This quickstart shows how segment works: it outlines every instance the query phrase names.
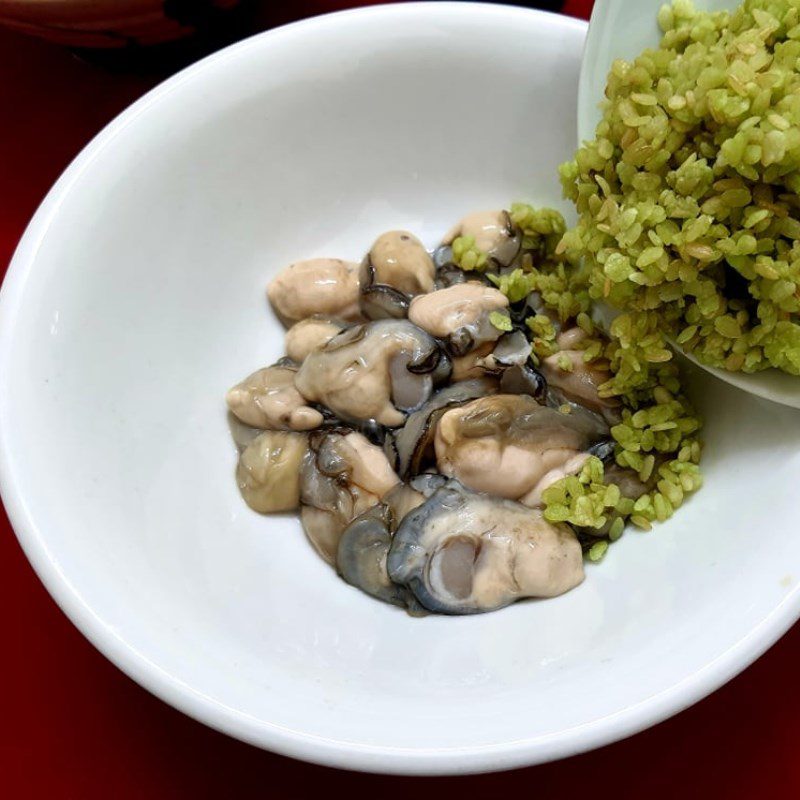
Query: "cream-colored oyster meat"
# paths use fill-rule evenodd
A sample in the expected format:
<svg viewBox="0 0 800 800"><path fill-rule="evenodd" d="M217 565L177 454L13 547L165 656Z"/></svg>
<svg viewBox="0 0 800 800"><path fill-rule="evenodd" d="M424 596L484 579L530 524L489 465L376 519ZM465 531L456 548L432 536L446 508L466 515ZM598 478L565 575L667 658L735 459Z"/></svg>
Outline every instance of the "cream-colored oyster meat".
<svg viewBox="0 0 800 800"><path fill-rule="evenodd" d="M289 325L315 315L334 317L347 321L355 321L361 319L359 304L359 264L332 258L316 258L291 264L278 274L268 287L267 294L269 300L278 315L285 324Z"/></svg>
<svg viewBox="0 0 800 800"><path fill-rule="evenodd" d="M567 525L548 523L539 512L515 502L469 491L453 480L403 519L392 541L387 560L388 573L393 582L407 587L427 609L448 614L460 614L490 611L507 605L523 597L553 597L574 588L584 577L582 550L576 536Z"/></svg>
<svg viewBox="0 0 800 800"><path fill-rule="evenodd" d="M449 375L450 365L434 338L406 320L380 320L349 328L309 354L297 374L296 385L301 394L312 401L323 403L343 420L350 422L373 421L393 428L402 424L408 411L421 405L430 395L435 385Z"/></svg>
<svg viewBox="0 0 800 800"><path fill-rule="evenodd" d="M320 432L311 436L310 445L300 470L301 523L310 541L319 554L331 564L335 563L336 554L342 532L354 519L379 502L400 481L382 450L368 441L362 434L354 432L345 434Z"/></svg>
<svg viewBox="0 0 800 800"><path fill-rule="evenodd" d="M411 302L408 314L410 321L435 337L447 340L454 356L464 355L484 343L496 341L504 332L490 321L492 313L505 311L509 304L508 298L499 290L476 281L468 281L415 297Z"/></svg>
<svg viewBox="0 0 800 800"><path fill-rule="evenodd" d="M285 346L287 357L297 364L301 364L310 352L324 345L340 332L347 325L342 321L321 316L313 316L295 323L285 334Z"/></svg>
<svg viewBox="0 0 800 800"><path fill-rule="evenodd" d="M300 468L308 447L306 434L282 431L266 431L255 437L241 453L236 473L237 483L244 500L254 510L263 514L294 510L299 507L300 487Z"/></svg>
<svg viewBox="0 0 800 800"><path fill-rule="evenodd" d="M472 237L477 248L484 253L499 266L510 266L520 252L522 239L520 232L513 223L507 210L475 212L466 216L445 235L442 243L449 245L458 237Z"/></svg>
<svg viewBox="0 0 800 800"><path fill-rule="evenodd" d="M611 378L610 371L585 362L583 351L565 349L543 359L539 370L551 388L562 392L569 399L585 407L602 414L612 421L616 421L620 402L615 398L603 398L599 393L599 387Z"/></svg>
<svg viewBox="0 0 800 800"><path fill-rule="evenodd" d="M415 295L430 292L434 286L435 268L432 258L418 238L406 231L390 231L381 235L371 247L366 259L373 272L372 279L374 283L390 286L408 295Z"/></svg>
<svg viewBox="0 0 800 800"><path fill-rule="evenodd" d="M256 371L228 391L226 399L230 411L243 422L254 427L264 429L305 431L319 427L323 421L323 416L319 411L309 406L295 385L296 370L290 366L274 365Z"/></svg>
<svg viewBox="0 0 800 800"><path fill-rule="evenodd" d="M452 372L451 381L457 382L480 378L484 376L487 371L484 367L485 359L491 355L494 346L494 342L486 342L464 355L452 358Z"/></svg>
<svg viewBox="0 0 800 800"><path fill-rule="evenodd" d="M528 395L495 394L477 399L445 412L438 421L434 442L438 469L443 474L454 478L473 490L511 499L520 499L532 491L547 474L562 467L578 456L593 443L594 434L578 417L541 405Z"/></svg>

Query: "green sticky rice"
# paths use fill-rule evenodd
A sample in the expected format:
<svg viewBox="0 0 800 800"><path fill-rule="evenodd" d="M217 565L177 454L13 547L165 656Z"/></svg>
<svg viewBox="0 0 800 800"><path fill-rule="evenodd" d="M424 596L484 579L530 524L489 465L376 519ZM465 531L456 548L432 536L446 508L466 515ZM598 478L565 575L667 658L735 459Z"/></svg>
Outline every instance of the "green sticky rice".
<svg viewBox="0 0 800 800"><path fill-rule="evenodd" d="M561 251L583 259L587 269L586 289L593 300L601 299L624 312L617 324L620 342L647 339L646 354L619 355L622 378L615 391L630 377L629 366L643 355L653 364L671 360L667 336L704 363L733 371L752 372L772 367L800 376L800 54L800 0L746 0L735 12L698 12L688 0L676 0L657 15L664 36L658 49L645 51L631 63L619 60L613 63L594 141L586 142L560 171L566 195L575 203L580 222L561 239Z"/></svg>

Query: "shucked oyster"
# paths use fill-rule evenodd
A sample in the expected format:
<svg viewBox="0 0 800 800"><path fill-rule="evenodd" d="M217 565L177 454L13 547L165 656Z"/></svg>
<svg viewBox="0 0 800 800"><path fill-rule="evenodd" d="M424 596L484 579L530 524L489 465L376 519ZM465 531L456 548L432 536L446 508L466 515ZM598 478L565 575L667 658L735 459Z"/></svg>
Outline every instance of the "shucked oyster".
<svg viewBox="0 0 800 800"><path fill-rule="evenodd" d="M423 405L437 385L450 375L450 364L448 358L434 338L406 320L380 320L348 328L325 344L309 354L297 374L295 385L302 395L310 400L325 404L343 421L355 423L370 420L389 427L402 425L407 412Z"/></svg>
<svg viewBox="0 0 800 800"><path fill-rule="evenodd" d="M510 266L520 252L522 241L522 234L512 221L508 211L496 211L476 212L466 216L446 234L443 241L444 245L450 245L456 237L463 236L473 237L477 248L488 255L489 259L498 267Z"/></svg>
<svg viewBox="0 0 800 800"><path fill-rule="evenodd" d="M270 284L267 291L268 299L283 322L289 325L317 314L336 317L346 321L360 320L358 264L337 259L317 258L291 264L279 273Z"/></svg>
<svg viewBox="0 0 800 800"><path fill-rule="evenodd" d="M362 313L369 319L402 318L407 315L410 300L413 296L431 291L434 285L435 266L431 258L418 238L405 231L388 231L377 239L362 263L360 274L360 300Z"/></svg>
<svg viewBox="0 0 800 800"><path fill-rule="evenodd" d="M611 424L616 424L620 420L619 401L615 398L602 398L597 388L610 379L611 375L608 370L585 362L583 351L577 350L564 350L542 360L541 371L552 390L563 395L566 399L585 408L600 414ZM571 334L576 328L566 332ZM563 368L562 364L568 365L567 369Z"/></svg>
<svg viewBox="0 0 800 800"><path fill-rule="evenodd" d="M253 509L261 513L271 513L298 509L300 492L300 467L307 451L307 435L298 433L281 431L266 431L253 438L241 453L236 474L238 487L246 503Z"/></svg>
<svg viewBox="0 0 800 800"><path fill-rule="evenodd" d="M355 519L344 531L339 541L336 559L337 571L346 582L379 599L395 605L406 606L408 593L405 588L392 582L388 574L387 559L395 526L391 510L388 505L381 503L370 508Z"/></svg>
<svg viewBox="0 0 800 800"><path fill-rule="evenodd" d="M435 393L423 406L409 415L405 423L395 434L391 443L393 460L398 474L404 479L416 474L426 465L426 461L434 462L433 444L437 421L447 409L464 404L472 400L496 393L498 383L490 378L484 377L460 382L444 388Z"/></svg>
<svg viewBox="0 0 800 800"><path fill-rule="evenodd" d="M382 450L368 441L362 434L354 432L316 432L309 437L309 448L303 460L300 472L301 521L308 538L322 557L330 563L334 563L341 534L353 519L379 502L400 481Z"/></svg>
<svg viewBox="0 0 800 800"><path fill-rule="evenodd" d="M478 399L445 412L438 421L434 443L439 471L458 480L472 489L511 499L524 499L545 475L572 459L597 441L608 436L608 428L598 419L564 412L541 405L528 395L498 394Z"/></svg>
<svg viewBox="0 0 800 800"><path fill-rule="evenodd" d="M295 323L285 334L285 347L288 358L300 365L312 350L322 346L339 333L347 325L342 321L322 316L316 315Z"/></svg>
<svg viewBox="0 0 800 800"><path fill-rule="evenodd" d="M309 407L295 385L296 368L279 362L278 364L256 371L228 391L226 399L229 408L234 415L248 425L261 429L307 431L318 427L323 423L323 416L318 410Z"/></svg>
<svg viewBox="0 0 800 800"><path fill-rule="evenodd" d="M393 539L387 558L388 574L392 582L408 588L427 610L448 614L476 613L498 609L524 597L552 597L574 588L584 578L581 546L570 527L548 523L540 513L515 502L468 491L456 481L451 481L403 519Z"/></svg>
<svg viewBox="0 0 800 800"><path fill-rule="evenodd" d="M388 574L387 560L393 534L404 517L420 505L447 481L440 475L426 475L415 478L408 484L397 484L384 497L384 501L363 513L352 522L343 533L339 542L336 559L337 570L346 582L377 598L396 605L415 607L415 603L407 589L392 582Z"/></svg>
<svg viewBox="0 0 800 800"><path fill-rule="evenodd" d="M491 322L492 312L503 312L508 306L508 298L497 289L475 281L468 281L416 297L411 303L408 314L410 321L432 335L446 341L453 356L462 356L484 343L495 341L501 337L503 332Z"/></svg>

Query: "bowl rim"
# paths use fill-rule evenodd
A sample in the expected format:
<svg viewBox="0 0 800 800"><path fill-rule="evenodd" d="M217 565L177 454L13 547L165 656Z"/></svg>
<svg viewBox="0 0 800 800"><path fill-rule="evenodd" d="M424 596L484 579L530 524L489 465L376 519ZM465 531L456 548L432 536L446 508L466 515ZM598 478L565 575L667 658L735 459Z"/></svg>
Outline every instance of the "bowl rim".
<svg viewBox="0 0 800 800"><path fill-rule="evenodd" d="M80 594L48 549L47 538L34 522L32 511L17 480L5 432L11 427L7 383L0 381L0 495L23 551L44 586L68 618L101 653L146 690L196 720L243 741L277 753L327 766L390 774L431 775L480 773L528 766L577 754L628 737L681 711L726 683L775 643L800 616L800 588L787 594L768 616L710 664L662 692L600 719L539 737L484 745L421 749L383 746L329 739L266 722L212 700L153 663L102 621ZM206 57L152 89L108 124L75 158L42 201L18 244L0 291L0 376L13 346L15 320L22 304L25 286L50 225L76 182L123 129L188 81L254 48L267 47L269 42L362 18L407 15L497 17L535 18L585 33L587 25L581 20L527 8L481 3L451 2L413 2L357 8L314 17L260 33Z"/></svg>

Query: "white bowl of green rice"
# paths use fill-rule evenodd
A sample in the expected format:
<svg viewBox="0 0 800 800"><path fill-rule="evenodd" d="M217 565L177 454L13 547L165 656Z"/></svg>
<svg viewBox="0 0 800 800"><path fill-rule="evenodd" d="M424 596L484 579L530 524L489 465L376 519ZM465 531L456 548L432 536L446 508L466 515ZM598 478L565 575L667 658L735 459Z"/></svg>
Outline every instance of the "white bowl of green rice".
<svg viewBox="0 0 800 800"><path fill-rule="evenodd" d="M634 330L658 319L670 344L726 382L781 403L800 408L800 184L800 138L796 97L800 91L796 36L800 10L794 1L677 0L673 3L597 0L590 29L579 90L579 139L584 143L572 165L561 171L567 188L580 210L581 221L572 241L592 265L594 294L633 318Z"/></svg>
<svg viewBox="0 0 800 800"><path fill-rule="evenodd" d="M25 233L0 293L0 489L18 538L37 573L66 614L102 653L155 695L215 729L280 754L347 769L408 774L478 773L535 764L605 745L657 723L717 689L771 646L800 615L800 557L796 495L800 477L800 415L737 390L688 365L686 391L704 419L704 486L652 532L626 531L574 591L549 601L526 601L488 615L413 618L348 586L312 552L294 515L262 517L244 507L233 479L236 457L220 392L256 364L269 364L283 353L283 328L263 297L266 285L288 262L312 256L358 258L382 230L407 227L432 246L454 220L477 208L500 208L515 200L560 208L573 221L557 180L557 166L573 155L579 70L586 26L577 21L518 8L468 3L408 3L320 17L254 37L198 63L148 94L95 138L54 187Z"/></svg>

